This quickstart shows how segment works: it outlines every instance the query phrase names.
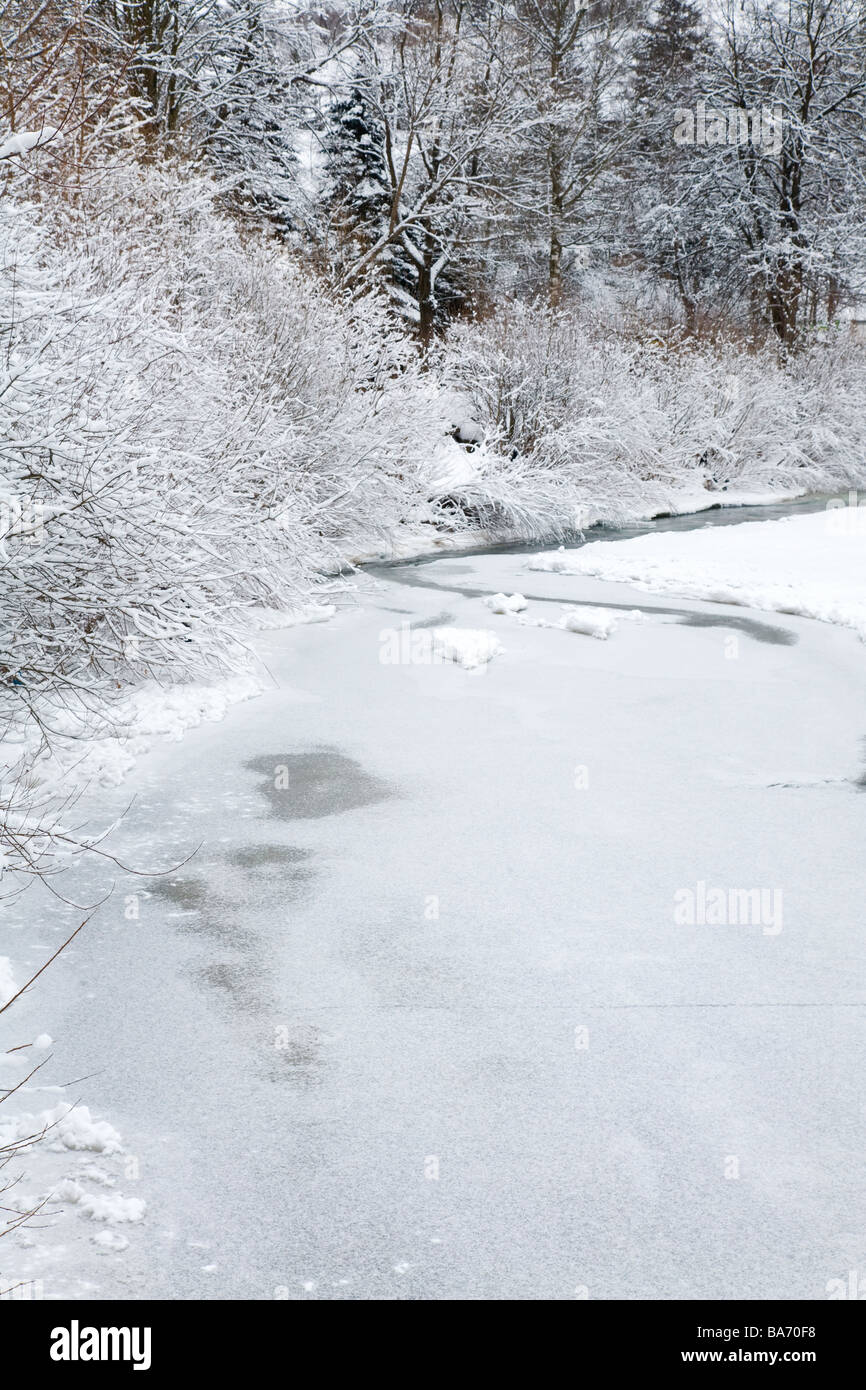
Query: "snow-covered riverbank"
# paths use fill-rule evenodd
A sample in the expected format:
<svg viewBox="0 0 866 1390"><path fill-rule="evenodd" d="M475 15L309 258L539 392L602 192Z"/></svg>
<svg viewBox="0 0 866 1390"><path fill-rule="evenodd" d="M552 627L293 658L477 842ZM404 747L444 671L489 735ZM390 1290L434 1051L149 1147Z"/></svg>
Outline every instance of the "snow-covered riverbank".
<svg viewBox="0 0 866 1390"><path fill-rule="evenodd" d="M780 508L809 496L803 489L755 492L735 489L715 493L702 488L672 488L660 498L657 494L624 508L610 508L575 504L569 526L574 535L602 526L617 530L654 521L660 517L687 517L713 511L748 514L751 510ZM510 544L543 545L545 537L539 534L533 542L521 533L488 533L478 529L464 528L449 532L434 524L413 519L396 525L387 540L366 548L353 547L349 561L358 565L399 562L441 554L477 552ZM472 473L468 471L462 475L464 482ZM564 514L558 519L565 525Z"/></svg>
<svg viewBox="0 0 866 1390"><path fill-rule="evenodd" d="M842 504L808 515L786 517L752 525L648 535L615 544L590 544L578 550L541 553L527 563L531 570L586 576L635 584L644 590L810 617L847 626L866 639L866 504L861 510L854 495L854 505Z"/></svg>

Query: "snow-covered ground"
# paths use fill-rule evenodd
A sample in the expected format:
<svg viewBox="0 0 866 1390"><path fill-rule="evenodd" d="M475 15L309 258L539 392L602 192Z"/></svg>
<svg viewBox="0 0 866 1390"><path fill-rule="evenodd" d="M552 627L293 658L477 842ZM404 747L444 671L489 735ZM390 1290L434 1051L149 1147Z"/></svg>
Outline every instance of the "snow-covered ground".
<svg viewBox="0 0 866 1390"><path fill-rule="evenodd" d="M811 617L848 626L866 639L866 507L855 504L743 526L650 534L613 545L596 542L577 549L541 553L528 561L528 569L627 582L646 590Z"/></svg>
<svg viewBox="0 0 866 1390"><path fill-rule="evenodd" d="M739 604L761 598L759 611L701 598L655 598L617 577L539 571L525 554L452 558L372 572L360 603L321 625L261 633L256 644L270 679L263 695L150 750L125 779L81 804L103 819L129 807L109 846L125 865L167 873L149 878L81 860L68 887L79 904L115 891L35 988L1 1019L11 1046L51 1033L50 1061L18 1099L35 1116L81 1099L81 1147L56 1133L51 1152L20 1159L25 1196L55 1195L33 1229L0 1241L2 1278L40 1280L43 1296L322 1298L826 1298L827 1283L866 1266L863 1076L866 990L862 951L862 746L866 661L854 631L767 609L772 585L800 582L798 603L815 592L822 560L791 574L764 535L819 538L823 513L811 519L698 530L692 558L736 553ZM20 984L83 915L35 892L19 902L0 946ZM621 541L564 553L630 571L644 541ZM671 568L691 535L660 536L655 575L682 582ZM586 615L607 628L604 642L575 629Z"/></svg>

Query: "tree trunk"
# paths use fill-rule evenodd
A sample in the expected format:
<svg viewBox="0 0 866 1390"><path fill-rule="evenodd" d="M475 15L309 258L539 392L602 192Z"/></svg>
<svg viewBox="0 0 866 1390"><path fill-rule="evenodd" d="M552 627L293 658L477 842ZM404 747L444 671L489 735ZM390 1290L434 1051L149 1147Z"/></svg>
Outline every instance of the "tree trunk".
<svg viewBox="0 0 866 1390"><path fill-rule="evenodd" d="M433 269L436 259L436 244L429 226L424 229L422 263L418 268L418 274L416 292L419 310L419 320L418 333L423 355L426 357L434 339L436 310L435 289L433 281Z"/></svg>
<svg viewBox="0 0 866 1390"><path fill-rule="evenodd" d="M550 229L548 283L548 294L550 306L555 309L560 306L562 298L562 256L563 202L561 174L558 165L554 162L551 167L550 176Z"/></svg>
<svg viewBox="0 0 866 1390"><path fill-rule="evenodd" d="M803 286L802 266L795 263L779 271L768 291L768 300L772 327L780 342L787 348L794 347L798 332L798 319Z"/></svg>

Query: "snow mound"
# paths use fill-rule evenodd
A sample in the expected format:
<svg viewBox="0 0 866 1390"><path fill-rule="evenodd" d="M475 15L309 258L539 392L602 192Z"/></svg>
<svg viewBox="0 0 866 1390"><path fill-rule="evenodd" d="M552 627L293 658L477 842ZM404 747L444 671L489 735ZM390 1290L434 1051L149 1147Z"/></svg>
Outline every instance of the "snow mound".
<svg viewBox="0 0 866 1390"><path fill-rule="evenodd" d="M567 631L582 634L605 641L616 628L617 622L615 614L610 610L599 608L571 609L564 614L558 626Z"/></svg>
<svg viewBox="0 0 866 1390"><path fill-rule="evenodd" d="M509 596L503 593L498 593L484 598L484 603L493 613L511 615L525 610L528 605L526 598L522 595L516 593Z"/></svg>
<svg viewBox="0 0 866 1390"><path fill-rule="evenodd" d="M120 1137L115 1128L106 1121L94 1120L87 1105L73 1105L61 1101L57 1106L38 1114L19 1114L0 1123L0 1144L13 1142L47 1131L46 1138L55 1152L65 1150L98 1152L109 1155L123 1152Z"/></svg>
<svg viewBox="0 0 866 1390"><path fill-rule="evenodd" d="M441 661L447 660L452 661L466 669L474 669L485 665L504 650L495 634L491 631L453 628L436 628L432 634L434 657Z"/></svg>
<svg viewBox="0 0 866 1390"><path fill-rule="evenodd" d="M94 1244L103 1249L112 1251L121 1252L125 1250L129 1247L129 1241L124 1235L107 1230L102 1230L91 1237Z"/></svg>
<svg viewBox="0 0 866 1390"><path fill-rule="evenodd" d="M527 568L531 570L556 573L571 574L586 573L577 566L576 556L592 546L584 546L581 551L572 550L566 551L562 545L554 552L543 552L533 557L527 561Z"/></svg>
<svg viewBox="0 0 866 1390"><path fill-rule="evenodd" d="M146 1212L146 1202L139 1198L127 1198L118 1193L88 1193L75 1179L65 1179L58 1187L52 1195L51 1201L76 1206L82 1214L92 1220L111 1224L134 1223L143 1220Z"/></svg>
<svg viewBox="0 0 866 1390"><path fill-rule="evenodd" d="M587 605L576 608L572 605L563 606L564 610L559 620L554 623L542 618L532 618L522 615L518 616L517 620L521 625L556 630L573 632L604 640L615 631L620 620L635 621L645 621L645 615L639 610L621 611Z"/></svg>

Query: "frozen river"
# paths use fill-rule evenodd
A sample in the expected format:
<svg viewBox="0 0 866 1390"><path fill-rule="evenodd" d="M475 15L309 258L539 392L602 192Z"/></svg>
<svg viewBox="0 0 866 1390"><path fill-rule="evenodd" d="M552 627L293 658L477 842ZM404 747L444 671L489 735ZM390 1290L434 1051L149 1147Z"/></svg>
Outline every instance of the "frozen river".
<svg viewBox="0 0 866 1390"><path fill-rule="evenodd" d="M147 1218L121 1227L128 1249L94 1245L94 1223L73 1209L12 1260L52 1296L387 1299L824 1298L828 1281L866 1270L863 853L866 800L859 788L866 728L866 659L853 633L800 618L660 597L598 580L524 570L521 552L451 557L366 572L359 599L329 623L264 634L256 645L274 681L271 692L143 758L122 788L97 798L102 809L132 804L110 847L129 862L150 868L192 858L162 879L126 878L19 1012L20 1033L46 1026L56 1040L49 1074L123 1134L125 1156L79 1158L82 1184L144 1198ZM561 604L602 603L628 613L608 642L490 614L481 599L498 591L527 595L527 616L556 620ZM415 635L441 626L495 631L504 651L477 671L427 660ZM38 962L78 917L25 899L9 954ZM716 921L701 905L713 891L764 890L755 920ZM89 894L108 877L92 871L75 891Z"/></svg>

